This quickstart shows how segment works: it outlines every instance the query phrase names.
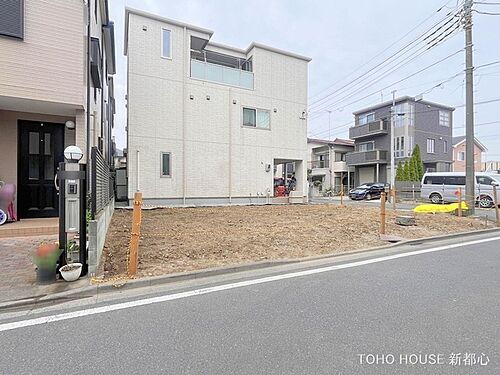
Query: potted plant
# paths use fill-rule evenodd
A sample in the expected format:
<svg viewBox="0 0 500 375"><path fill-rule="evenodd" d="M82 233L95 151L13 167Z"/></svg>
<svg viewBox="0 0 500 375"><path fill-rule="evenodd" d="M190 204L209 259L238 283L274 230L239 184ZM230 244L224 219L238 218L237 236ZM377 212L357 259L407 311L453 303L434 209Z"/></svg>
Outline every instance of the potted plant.
<svg viewBox="0 0 500 375"><path fill-rule="evenodd" d="M75 238L68 241L66 248L66 262L68 263L60 268L59 271L61 275L65 281L75 281L80 277L82 269L82 264L74 261L78 259L79 250L79 246Z"/></svg>
<svg viewBox="0 0 500 375"><path fill-rule="evenodd" d="M59 270L64 280L69 282L77 280L80 277L82 269L82 264L80 263L72 263L62 266Z"/></svg>
<svg viewBox="0 0 500 375"><path fill-rule="evenodd" d="M55 243L42 243L36 250L34 254L34 262L37 267L37 279L38 283L49 283L55 281L56 273L56 264L61 252L60 251L58 245Z"/></svg>
<svg viewBox="0 0 500 375"><path fill-rule="evenodd" d="M66 246L66 263L72 263L79 260L79 253L80 249L75 237L74 239L69 240Z"/></svg>

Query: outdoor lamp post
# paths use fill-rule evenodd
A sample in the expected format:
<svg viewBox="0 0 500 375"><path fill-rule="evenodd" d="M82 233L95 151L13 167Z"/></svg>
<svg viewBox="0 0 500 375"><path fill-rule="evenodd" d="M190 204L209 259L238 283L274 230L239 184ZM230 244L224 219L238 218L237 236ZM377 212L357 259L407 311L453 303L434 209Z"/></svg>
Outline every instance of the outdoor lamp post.
<svg viewBox="0 0 500 375"><path fill-rule="evenodd" d="M81 149L78 147L73 145L65 148L64 152L64 156L66 160L70 163L78 163L83 157L83 153Z"/></svg>

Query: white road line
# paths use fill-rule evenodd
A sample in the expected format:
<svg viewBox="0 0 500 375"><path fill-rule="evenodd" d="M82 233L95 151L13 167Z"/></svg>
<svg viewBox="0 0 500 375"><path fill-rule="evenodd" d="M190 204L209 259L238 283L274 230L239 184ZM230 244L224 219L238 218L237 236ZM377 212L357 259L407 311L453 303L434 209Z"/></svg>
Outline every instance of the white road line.
<svg viewBox="0 0 500 375"><path fill-rule="evenodd" d="M454 248L500 240L500 236L491 238L483 239L448 245L402 253L349 263L324 267L302 271L238 282L211 287L204 288L178 293L139 300L115 304L71 312L2 324L0 326L0 331L7 331L15 329L81 317L109 312L119 310L148 305L179 299L211 293L243 287L311 275L332 271L360 266L427 253L440 251Z"/></svg>

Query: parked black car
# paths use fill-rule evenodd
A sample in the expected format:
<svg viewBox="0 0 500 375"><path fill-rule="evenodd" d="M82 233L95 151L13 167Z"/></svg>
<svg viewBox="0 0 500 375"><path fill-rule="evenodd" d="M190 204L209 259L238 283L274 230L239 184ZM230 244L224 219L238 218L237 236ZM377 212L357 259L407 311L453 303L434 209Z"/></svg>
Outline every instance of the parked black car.
<svg viewBox="0 0 500 375"><path fill-rule="evenodd" d="M385 190L385 183L367 183L354 188L349 191L349 198L353 200L360 200L367 199L365 200L378 199L381 197L381 193Z"/></svg>

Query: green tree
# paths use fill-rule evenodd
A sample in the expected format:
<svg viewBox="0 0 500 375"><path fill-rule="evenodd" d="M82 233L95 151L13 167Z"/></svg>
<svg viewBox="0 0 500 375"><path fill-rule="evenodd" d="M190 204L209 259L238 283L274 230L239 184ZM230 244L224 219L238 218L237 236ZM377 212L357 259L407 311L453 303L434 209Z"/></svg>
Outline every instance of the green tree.
<svg viewBox="0 0 500 375"><path fill-rule="evenodd" d="M408 181L414 181L418 180L418 167L416 158L413 155L409 160L409 172Z"/></svg>
<svg viewBox="0 0 500 375"><path fill-rule="evenodd" d="M396 173L396 178L395 176L396 181L403 181L403 165L401 161L399 161L397 166Z"/></svg>
<svg viewBox="0 0 500 375"><path fill-rule="evenodd" d="M416 145L412 153L412 159L414 159L415 176L416 180L414 181L420 181L422 178L424 174L424 167L421 158L421 154L420 149L418 145Z"/></svg>
<svg viewBox="0 0 500 375"><path fill-rule="evenodd" d="M403 166L402 181L408 181L410 176L410 165L409 161L406 161Z"/></svg>

